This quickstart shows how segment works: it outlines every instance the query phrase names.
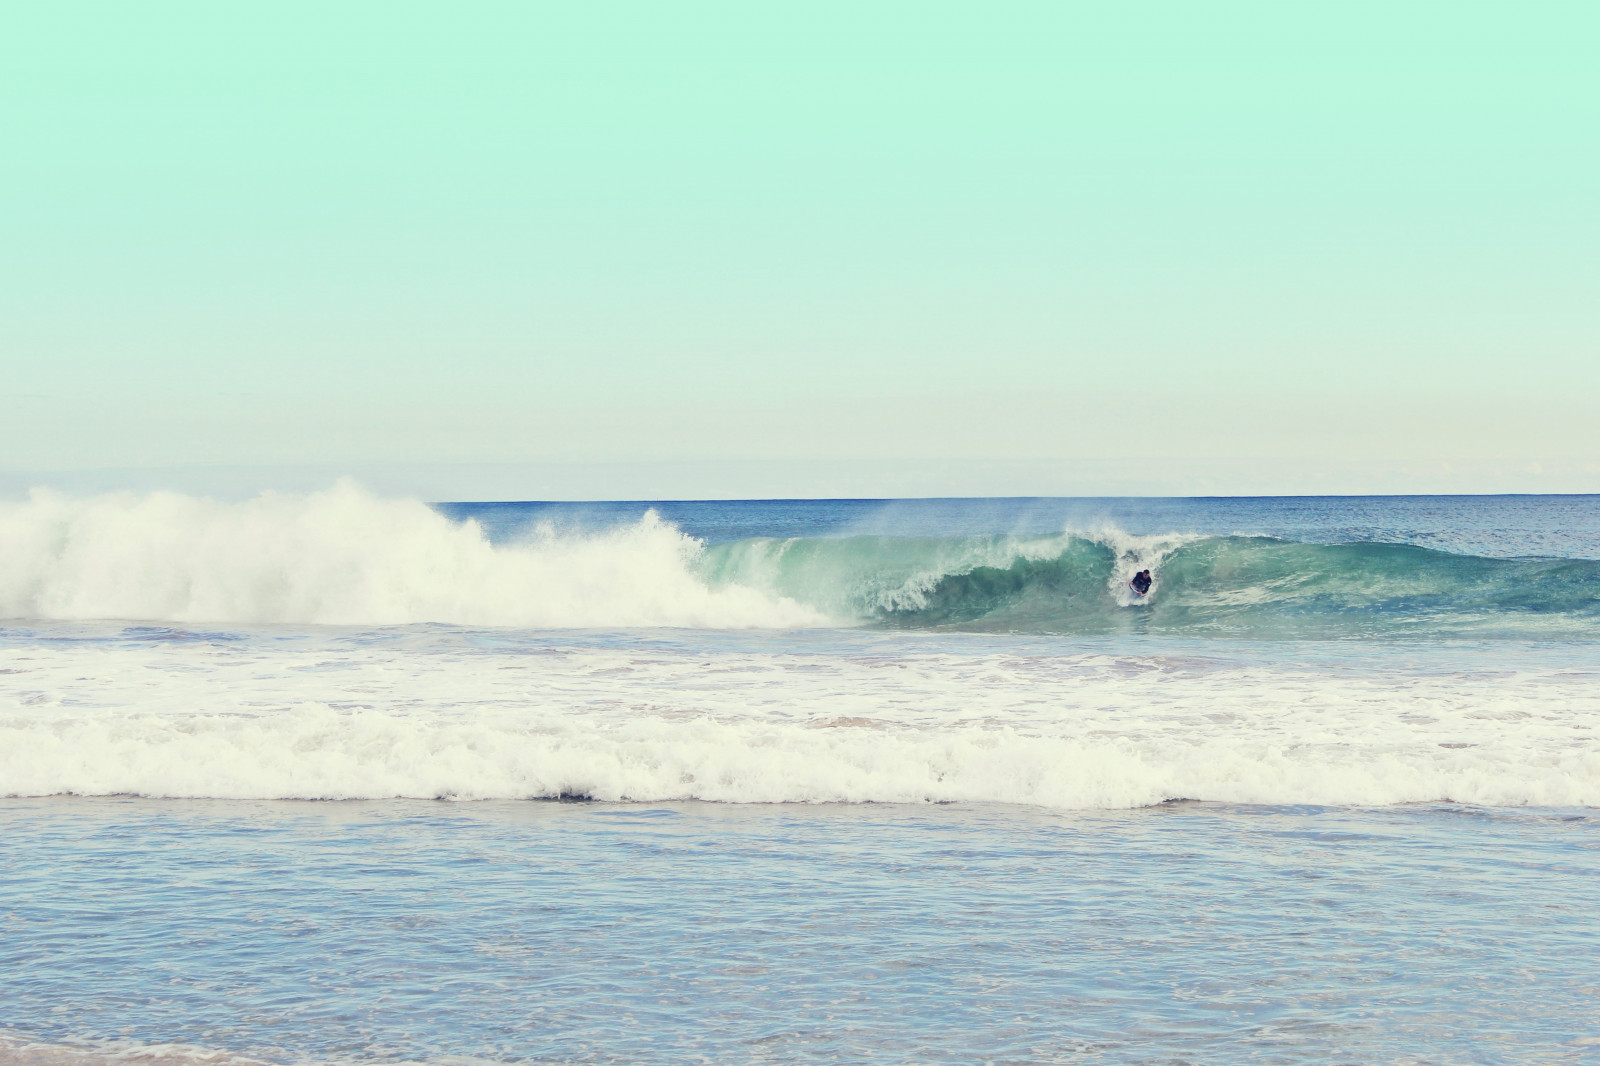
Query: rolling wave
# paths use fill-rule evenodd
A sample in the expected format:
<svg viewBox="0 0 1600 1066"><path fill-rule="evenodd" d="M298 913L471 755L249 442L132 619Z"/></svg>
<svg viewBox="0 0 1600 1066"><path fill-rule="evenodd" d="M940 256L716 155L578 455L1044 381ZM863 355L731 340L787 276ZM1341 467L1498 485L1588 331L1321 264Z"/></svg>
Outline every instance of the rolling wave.
<svg viewBox="0 0 1600 1066"><path fill-rule="evenodd" d="M230 503L166 493L76 499L37 491L26 502L0 505L0 618L67 620L114 619L190 622L385 625L432 622L537 628L667 627L727 628L804 626L824 621L816 612L792 601L738 585L711 587L693 570L703 545L652 515L636 523L582 536L535 528L515 544L493 545L476 522L455 522L419 501L380 499L346 481L330 490L305 496L267 494L243 503Z"/></svg>
<svg viewBox="0 0 1600 1066"><path fill-rule="evenodd" d="M716 582L740 583L873 624L897 628L1083 634L1129 632L1286 638L1377 637L1405 634L1584 638L1600 635L1600 561L1538 558L1510 559L1457 555L1411 545L1386 543L1308 544L1261 537L1136 537L1104 530L1031 540L998 537L939 540L864 538L799 541L749 541L712 547L702 563ZM1144 568L1152 569L1156 584L1146 597L1135 596L1127 580Z"/></svg>
<svg viewBox="0 0 1600 1066"><path fill-rule="evenodd" d="M306 497L267 495L239 504L166 494L75 499L43 493L0 509L0 618L383 625L429 622L552 629L634 627L763 628L838 626L1076 634L1153 633L1296 639L1417 635L1586 639L1600 636L1600 561L1478 557L1389 543L1309 544L1261 537L1135 536L1110 528L1049 536L751 538L708 546L649 513L638 522L582 534L536 526L512 542L492 543L475 521L457 522L419 502L379 499L348 483ZM1148 567L1156 578L1148 597L1134 596L1127 579Z"/></svg>

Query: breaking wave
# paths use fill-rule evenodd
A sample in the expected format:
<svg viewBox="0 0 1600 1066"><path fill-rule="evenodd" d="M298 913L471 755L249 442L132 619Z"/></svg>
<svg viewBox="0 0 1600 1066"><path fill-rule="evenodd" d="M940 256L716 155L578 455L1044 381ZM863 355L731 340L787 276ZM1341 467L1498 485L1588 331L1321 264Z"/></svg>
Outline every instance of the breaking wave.
<svg viewBox="0 0 1600 1066"><path fill-rule="evenodd" d="M587 535L562 535L537 527L515 544L492 545L476 522L456 523L421 502L381 500L348 482L305 497L266 494L245 503L227 503L172 494L114 495L82 500L36 491L26 502L0 506L0 617L66 620L123 619L200 622L380 625L426 622L528 627L784 627L819 623L818 613L791 600L736 585L710 586L693 570L703 545L652 515L632 525Z"/></svg>
<svg viewBox="0 0 1600 1066"><path fill-rule="evenodd" d="M1390 543L1308 544L1263 537L1140 537L1105 530L1026 540L1007 537L940 539L849 538L836 540L745 541L711 548L703 565L720 581L738 583L889 627L1074 634L1144 633L1235 636L1286 639L1424 635L1432 636L1593 638L1600 635L1600 561L1572 559L1487 558ZM1144 598L1134 595L1127 581L1142 568L1152 569L1156 584Z"/></svg>
<svg viewBox="0 0 1600 1066"><path fill-rule="evenodd" d="M1111 528L1048 536L751 538L707 547L651 513L636 522L585 534L535 527L510 542L492 543L475 521L457 522L420 502L383 500L346 483L304 498L269 494L238 504L167 494L73 499L40 491L21 503L0 505L0 617L27 619L127 619L194 622L384 625L426 622L538 628L785 628L828 625L1078 634L1135 633L1244 636L1281 639L1432 635L1592 638L1600 634L1600 562L1580 559L1488 558L1387 543L1310 544L1259 537L1133 536ZM1143 567L1154 570L1155 584L1147 597L1134 596L1127 580Z"/></svg>

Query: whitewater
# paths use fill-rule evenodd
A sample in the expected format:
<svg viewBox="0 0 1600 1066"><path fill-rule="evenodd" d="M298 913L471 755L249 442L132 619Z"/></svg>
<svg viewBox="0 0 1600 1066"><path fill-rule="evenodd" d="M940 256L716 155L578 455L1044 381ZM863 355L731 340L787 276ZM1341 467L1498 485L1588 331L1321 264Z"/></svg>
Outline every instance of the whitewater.
<svg viewBox="0 0 1600 1066"><path fill-rule="evenodd" d="M815 613L739 586L714 592L689 571L700 545L654 517L592 536L559 537L547 528L530 528L522 544L492 546L476 522L455 523L416 500L381 500L346 482L332 491L297 498L269 494L244 503L222 503L173 494L117 495L85 500L36 491L26 503L0 504L0 550L9 563L0 574L0 617L51 619L118 618L148 620L390 625L417 622L539 627L604 626L779 626L819 621Z"/></svg>
<svg viewBox="0 0 1600 1066"><path fill-rule="evenodd" d="M1600 672L1592 658L1564 647L1486 667L1481 646L1432 651L1379 649L1279 663L1276 647L1243 653L1207 647L1089 646L1066 654L1035 639L998 646L931 635L899 647L880 635L692 639L614 633L601 639L429 627L302 633L275 628L198 631L85 624L6 631L5 708L0 717L0 789L4 794L248 798L596 799L635 802L694 799L728 802L1000 802L1070 808L1130 808L1179 798L1244 803L1384 804L1449 800L1490 805L1600 805Z"/></svg>

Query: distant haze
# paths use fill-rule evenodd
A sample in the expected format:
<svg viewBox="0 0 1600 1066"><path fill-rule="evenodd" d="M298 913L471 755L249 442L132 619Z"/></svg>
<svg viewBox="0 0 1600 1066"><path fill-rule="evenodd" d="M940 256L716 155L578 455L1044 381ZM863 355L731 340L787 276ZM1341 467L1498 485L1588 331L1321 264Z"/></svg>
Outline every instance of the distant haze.
<svg viewBox="0 0 1600 1066"><path fill-rule="evenodd" d="M380 491L434 499L1600 491L1600 196L1600 7L1584 4L730 4L28 4L9 14L0 52L0 492L166 487L222 495L323 486L348 473Z"/></svg>

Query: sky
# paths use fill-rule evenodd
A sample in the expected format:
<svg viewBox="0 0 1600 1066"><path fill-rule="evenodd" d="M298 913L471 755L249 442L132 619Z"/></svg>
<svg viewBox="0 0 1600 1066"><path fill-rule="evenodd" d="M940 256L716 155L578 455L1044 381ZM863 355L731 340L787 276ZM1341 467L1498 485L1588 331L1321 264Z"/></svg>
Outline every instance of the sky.
<svg viewBox="0 0 1600 1066"><path fill-rule="evenodd" d="M318 487L348 473L383 491L445 499L1600 491L1600 5L1589 3L681 3L64 3L9 11L0 65L0 491L166 487L222 495Z"/></svg>

